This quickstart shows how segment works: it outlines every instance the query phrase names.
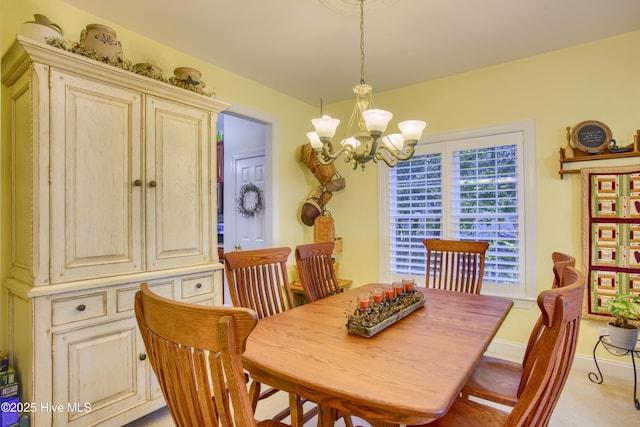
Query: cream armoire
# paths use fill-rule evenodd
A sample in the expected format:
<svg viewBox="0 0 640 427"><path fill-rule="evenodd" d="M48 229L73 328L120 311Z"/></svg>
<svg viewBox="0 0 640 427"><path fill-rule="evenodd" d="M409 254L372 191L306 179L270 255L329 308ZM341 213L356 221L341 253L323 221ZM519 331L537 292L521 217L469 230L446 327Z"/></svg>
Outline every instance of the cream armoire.
<svg viewBox="0 0 640 427"><path fill-rule="evenodd" d="M148 282L157 294L188 302L219 305L222 301L222 264L218 262L216 215L216 115L230 106L223 102L19 36L2 59L3 106L3 151L11 154L10 277L3 285L11 361L19 373L22 402L35 404L31 413L32 426L57 426L122 425L165 405L138 331L133 308L134 295L142 282Z"/></svg>

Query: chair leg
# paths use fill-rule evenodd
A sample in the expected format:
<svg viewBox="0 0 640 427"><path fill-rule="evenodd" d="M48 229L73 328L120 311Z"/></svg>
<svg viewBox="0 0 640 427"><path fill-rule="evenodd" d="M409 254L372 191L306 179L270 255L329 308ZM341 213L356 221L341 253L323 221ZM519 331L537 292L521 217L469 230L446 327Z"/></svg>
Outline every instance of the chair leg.
<svg viewBox="0 0 640 427"><path fill-rule="evenodd" d="M249 395L253 412L255 413L260 395L261 384L257 381L253 380L250 385L249 391Z"/></svg>
<svg viewBox="0 0 640 427"><path fill-rule="evenodd" d="M346 427L354 427L352 419L350 415L346 415L342 416L343 419Z"/></svg>

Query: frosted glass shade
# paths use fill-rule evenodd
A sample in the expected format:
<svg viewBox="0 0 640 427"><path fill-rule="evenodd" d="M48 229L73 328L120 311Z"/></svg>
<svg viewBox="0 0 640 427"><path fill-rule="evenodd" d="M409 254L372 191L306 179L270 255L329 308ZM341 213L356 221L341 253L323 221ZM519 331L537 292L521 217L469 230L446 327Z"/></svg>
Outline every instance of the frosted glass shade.
<svg viewBox="0 0 640 427"><path fill-rule="evenodd" d="M382 138L382 140L387 147L400 151L402 150L404 143L404 139L403 135L399 134L392 134Z"/></svg>
<svg viewBox="0 0 640 427"><path fill-rule="evenodd" d="M426 126L426 122L418 120L408 120L408 121L399 122L398 126L401 131L405 141L418 140L421 138L423 131Z"/></svg>
<svg viewBox="0 0 640 427"><path fill-rule="evenodd" d="M321 138L325 137L330 138L334 136L336 129L340 122L339 118L338 120L326 115L320 118L312 119L312 123L315 128L317 135Z"/></svg>
<svg viewBox="0 0 640 427"><path fill-rule="evenodd" d="M374 109L370 109L362 112L363 117L365 121L367 130L370 132L375 131L384 132L386 129L389 122L393 116L392 113L384 110Z"/></svg>
<svg viewBox="0 0 640 427"><path fill-rule="evenodd" d="M314 132L308 132L306 135L310 143L313 148L321 148L323 144L320 140L318 135L317 132L313 131Z"/></svg>

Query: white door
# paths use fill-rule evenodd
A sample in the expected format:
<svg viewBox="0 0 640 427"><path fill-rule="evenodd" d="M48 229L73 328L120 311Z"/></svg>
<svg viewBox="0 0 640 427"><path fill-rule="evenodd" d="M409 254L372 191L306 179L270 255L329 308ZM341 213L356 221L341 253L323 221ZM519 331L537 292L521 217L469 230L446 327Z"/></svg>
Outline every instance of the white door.
<svg viewBox="0 0 640 427"><path fill-rule="evenodd" d="M270 202L265 192L265 155L263 151L254 153L240 154L233 157L235 176L234 175L235 196L235 241L233 245L235 250L244 250L261 249L265 247L265 228L266 224L265 217L266 204Z"/></svg>

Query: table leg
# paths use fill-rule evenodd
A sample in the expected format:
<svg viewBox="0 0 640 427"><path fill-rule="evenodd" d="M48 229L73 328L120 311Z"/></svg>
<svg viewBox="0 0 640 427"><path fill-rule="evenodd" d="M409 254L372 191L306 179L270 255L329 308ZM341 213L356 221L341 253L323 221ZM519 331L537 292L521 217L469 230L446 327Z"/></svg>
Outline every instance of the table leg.
<svg viewBox="0 0 640 427"><path fill-rule="evenodd" d="M318 404L318 422L317 427L333 427L337 418L337 410L327 405L322 405Z"/></svg>
<svg viewBox="0 0 640 427"><path fill-rule="evenodd" d="M291 427L302 427L304 423L304 414L302 398L294 393L289 393L290 422Z"/></svg>

